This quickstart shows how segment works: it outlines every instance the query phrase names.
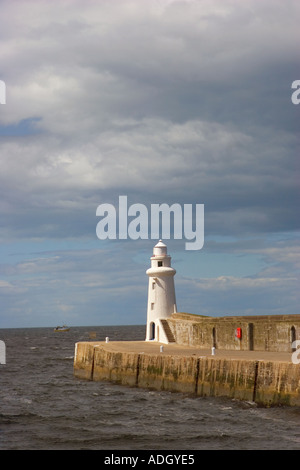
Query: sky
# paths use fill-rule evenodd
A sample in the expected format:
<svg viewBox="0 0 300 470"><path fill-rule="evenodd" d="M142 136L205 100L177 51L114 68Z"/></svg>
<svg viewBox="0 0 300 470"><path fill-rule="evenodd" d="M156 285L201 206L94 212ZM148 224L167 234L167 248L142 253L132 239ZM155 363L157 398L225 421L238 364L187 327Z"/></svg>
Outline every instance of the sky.
<svg viewBox="0 0 300 470"><path fill-rule="evenodd" d="M140 203L150 209L151 204L204 204L204 247L199 250L185 250L185 239L165 239L176 272L175 285L178 311L214 316L299 313L299 106L292 103L292 82L300 80L299 59L299 28L300 4L297 0L135 0L0 0L0 79L6 84L6 103L0 106L0 328L69 325L141 325L146 323L148 279L146 273L156 239L101 240L96 236L97 206L108 203L118 207L119 196L127 195L129 205Z"/></svg>

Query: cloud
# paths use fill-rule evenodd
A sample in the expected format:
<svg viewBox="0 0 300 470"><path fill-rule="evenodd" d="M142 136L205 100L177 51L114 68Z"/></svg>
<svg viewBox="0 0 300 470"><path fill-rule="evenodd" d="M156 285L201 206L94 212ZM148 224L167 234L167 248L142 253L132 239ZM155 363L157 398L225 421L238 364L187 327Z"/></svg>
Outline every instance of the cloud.
<svg viewBox="0 0 300 470"><path fill-rule="evenodd" d="M11 283L4 280L0 280L0 289L12 289L13 287Z"/></svg>
<svg viewBox="0 0 300 470"><path fill-rule="evenodd" d="M117 205L119 195L128 195L128 203L201 203L205 204L205 255L214 254L214 274L181 290L185 285L184 276L179 284L180 295L194 313L201 293L208 313L232 308L255 312L255 305L270 312L293 311L296 291L293 282L296 272L298 217L298 108L291 103L291 83L298 78L298 33L299 1L290 0L284 4L276 0L221 1L217 0L90 1L28 2L1 0L1 78L7 86L7 105L1 106L0 123L0 239L9 252L14 252L14 246L24 244L24 253L0 266L1 290L6 294L2 309L21 319L23 310L29 317L44 308L46 322L56 310L78 319L84 303L91 319L97 319L98 300L111 317L127 302L132 305L132 318L136 319L143 303L142 296L144 281L140 280L134 252L141 250L146 257L152 243L124 244L116 256L113 246L108 244L100 255L96 247L96 207L105 202ZM139 293L136 302L127 294L129 278ZM233 256L230 268L224 275L222 268L225 254ZM244 260L244 267L239 272L234 262L239 254ZM32 243L44 244L40 255L33 254ZM186 253L182 263L184 274L189 268ZM226 296L225 304L217 297L218 289ZM99 273L94 262L102 259ZM282 245L274 243L274 237L281 239ZM252 260L261 260L260 269ZM16 300L8 294L16 291ZM132 265L127 266L129 252ZM196 277L197 268L194 262L193 272Z"/></svg>
<svg viewBox="0 0 300 470"><path fill-rule="evenodd" d="M253 124L257 116L255 110L258 105L269 120L276 118L267 114L272 101L282 105L278 91L289 93L286 73L296 72L298 27L294 19L299 13L298 1L290 1L284 10L278 2L263 1L259 3L252 1L221 3L217 1L177 2L140 2L120 1L74 2L61 1L58 9L56 4L43 2L2 2L3 34L4 45L2 65L6 73L10 104L2 118L6 123L31 117L41 117L40 127L45 130L66 135L96 131L99 125L106 126L111 118L130 116L137 119L151 115L179 121L202 117L238 122L251 119ZM280 107L277 118L289 107Z"/></svg>
<svg viewBox="0 0 300 470"><path fill-rule="evenodd" d="M186 279L177 282L177 296L181 299L180 304L180 309L189 312L213 316L240 315L295 314L298 312L299 298L298 290L299 278L290 276L289 278L275 277L248 277L240 278L232 276L220 276L222 277L197 280ZM183 291L187 294L183 298Z"/></svg>
<svg viewBox="0 0 300 470"><path fill-rule="evenodd" d="M57 249L50 251L32 252L16 254L11 262L0 265L1 293L2 304L1 325L11 322L33 326L38 323L47 326L64 322L72 325L87 324L91 325L126 324L143 324L146 320L147 291L148 279L146 273L155 241L129 242L107 241L103 247L99 241L99 248L81 249ZM299 302L299 273L297 260L299 252L297 243L290 241L280 241L267 244L263 246L246 248L254 240L250 239L241 248L241 241L233 242L225 250L224 243L212 244L212 252L217 253L218 257L211 257L207 251L209 247L193 255L196 260L193 267L188 257L181 253L182 261L178 260L178 252L172 243L168 243L168 251L172 257L172 266L176 268L175 284L178 310L187 312L217 316L231 315L276 314L297 313ZM252 274L235 274L238 270L233 261L234 254L239 257L245 273L253 255L260 256L265 260ZM207 272L212 268L206 264L216 263L215 274L207 278ZM223 274L223 267L228 262L227 273ZM222 264L224 254L226 263Z"/></svg>
<svg viewBox="0 0 300 470"><path fill-rule="evenodd" d="M11 137L2 143L2 159L1 190L3 196L0 208L2 215L2 236L55 236L70 237L83 234L93 236L96 223L95 213L97 205L104 202L118 203L118 195L127 194L132 201L147 204L158 202L205 203L207 233L227 234L260 233L298 228L296 195L298 190L296 174L294 168L293 140L282 132L273 137L272 141L265 139L266 135L255 136L215 122L191 121L179 125L160 119L146 119L141 121L123 120L115 123L111 130L101 133L87 143L70 142L66 143L48 136L23 137L19 139Z"/></svg>
<svg viewBox="0 0 300 470"><path fill-rule="evenodd" d="M122 248L114 246L112 250L62 250L51 253L43 252L43 256L35 257L33 253L20 256L23 260L0 266L0 278L5 276L7 280L0 281L0 287L2 298L1 325L9 321L33 326L37 323L49 326L56 323L67 322L73 325L86 324L94 325L101 324L123 324L134 323L140 324L145 322L146 308L147 279L143 269L144 277L134 264L122 256Z"/></svg>

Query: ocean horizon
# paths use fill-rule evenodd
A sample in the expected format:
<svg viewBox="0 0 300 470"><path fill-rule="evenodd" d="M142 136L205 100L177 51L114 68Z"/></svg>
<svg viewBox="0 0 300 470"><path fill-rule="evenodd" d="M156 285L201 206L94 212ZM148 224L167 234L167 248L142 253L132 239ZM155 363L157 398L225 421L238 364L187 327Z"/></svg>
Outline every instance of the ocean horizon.
<svg viewBox="0 0 300 470"><path fill-rule="evenodd" d="M107 336L113 341L139 341L145 338L145 325L127 325L123 326L87 326L71 327L68 332L57 333L50 327L37 327L0 329L0 338L6 343L6 365L0 365L0 450L130 450L135 451L158 450L187 451L210 450L300 450L300 434L299 427L300 407L261 408L252 403L225 398L195 397L180 393L148 390L123 386L114 383L86 381L75 378L73 372L74 347L76 342L92 340L104 341Z"/></svg>

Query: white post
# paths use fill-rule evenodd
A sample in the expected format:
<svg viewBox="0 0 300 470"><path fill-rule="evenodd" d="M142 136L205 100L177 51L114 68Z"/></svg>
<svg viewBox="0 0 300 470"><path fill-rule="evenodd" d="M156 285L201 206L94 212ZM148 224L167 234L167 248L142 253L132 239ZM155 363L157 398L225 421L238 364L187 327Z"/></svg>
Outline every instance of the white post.
<svg viewBox="0 0 300 470"><path fill-rule="evenodd" d="M6 347L5 342L1 340L0 343L0 364L4 364L5 366L6 362Z"/></svg>

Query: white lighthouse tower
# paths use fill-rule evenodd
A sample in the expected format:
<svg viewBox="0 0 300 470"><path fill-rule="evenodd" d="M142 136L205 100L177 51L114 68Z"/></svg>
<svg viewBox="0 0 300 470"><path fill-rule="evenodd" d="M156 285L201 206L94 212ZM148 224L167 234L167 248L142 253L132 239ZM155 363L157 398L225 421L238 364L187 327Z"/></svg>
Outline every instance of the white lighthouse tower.
<svg viewBox="0 0 300 470"><path fill-rule="evenodd" d="M167 343L174 341L165 320L177 311L175 294L174 277L176 270L171 267L171 258L167 253L167 247L160 239L159 242L155 245L151 259L151 267L145 272L149 277L147 318L146 341L155 341L163 343Z"/></svg>

